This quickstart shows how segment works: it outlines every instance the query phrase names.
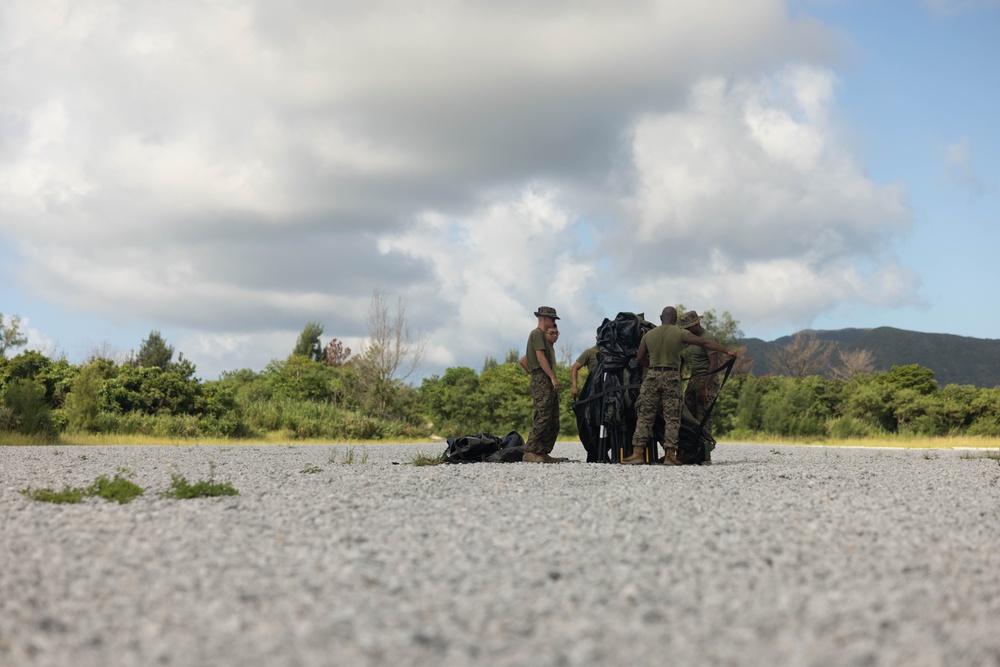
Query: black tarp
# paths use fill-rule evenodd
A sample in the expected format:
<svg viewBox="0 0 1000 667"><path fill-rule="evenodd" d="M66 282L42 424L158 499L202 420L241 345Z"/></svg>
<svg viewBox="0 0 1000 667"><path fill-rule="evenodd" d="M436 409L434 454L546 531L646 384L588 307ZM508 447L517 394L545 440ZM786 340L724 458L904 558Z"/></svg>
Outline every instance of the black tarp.
<svg viewBox="0 0 1000 667"><path fill-rule="evenodd" d="M636 423L635 402L638 397L642 374L636 355L641 337L655 326L641 315L622 311L614 320L606 319L597 330L597 365L588 375L574 405L580 438L587 452L587 462L616 462L631 454L631 442Z"/></svg>

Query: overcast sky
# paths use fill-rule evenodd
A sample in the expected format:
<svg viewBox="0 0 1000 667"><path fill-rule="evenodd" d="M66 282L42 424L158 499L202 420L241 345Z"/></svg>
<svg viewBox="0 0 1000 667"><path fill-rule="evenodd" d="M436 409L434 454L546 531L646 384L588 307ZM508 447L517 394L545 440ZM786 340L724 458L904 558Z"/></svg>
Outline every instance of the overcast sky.
<svg viewBox="0 0 1000 667"><path fill-rule="evenodd" d="M410 322L430 343L424 373L471 365L523 346L539 305L557 307L564 339L582 351L603 319L624 311L655 313L668 304L730 312L747 335L770 340L802 328L889 327L1000 339L997 249L1000 245L1000 85L1000 0L531 0L3 0L0 9L0 313L20 316L35 349L79 363L98 350L126 353L155 329L196 365L202 378L286 357L309 320L358 351L373 289L404 300Z"/></svg>

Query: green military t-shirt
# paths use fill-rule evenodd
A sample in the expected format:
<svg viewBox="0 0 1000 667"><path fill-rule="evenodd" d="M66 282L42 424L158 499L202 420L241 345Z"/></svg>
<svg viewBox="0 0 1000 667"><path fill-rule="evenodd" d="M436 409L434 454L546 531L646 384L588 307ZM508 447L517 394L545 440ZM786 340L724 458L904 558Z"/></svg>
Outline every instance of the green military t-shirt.
<svg viewBox="0 0 1000 667"><path fill-rule="evenodd" d="M535 328L529 335L526 347L526 361L529 371L533 371L541 368L537 358L536 351L543 350L553 372L555 371L555 356L554 349L540 328Z"/></svg>
<svg viewBox="0 0 1000 667"><path fill-rule="evenodd" d="M649 353L649 367L665 366L670 367L679 367L684 336L689 332L674 325L661 325L646 333L641 339L645 343Z"/></svg>
<svg viewBox="0 0 1000 667"><path fill-rule="evenodd" d="M598 349L597 346L590 347L582 353L576 361L581 367L586 366L589 372L592 372L598 363L597 353Z"/></svg>
<svg viewBox="0 0 1000 667"><path fill-rule="evenodd" d="M710 351L702 347L695 345L684 345L682 356L685 368L693 374L707 373L710 369L710 361L709 357ZM699 337L713 342L717 342L716 338L711 332L705 331Z"/></svg>

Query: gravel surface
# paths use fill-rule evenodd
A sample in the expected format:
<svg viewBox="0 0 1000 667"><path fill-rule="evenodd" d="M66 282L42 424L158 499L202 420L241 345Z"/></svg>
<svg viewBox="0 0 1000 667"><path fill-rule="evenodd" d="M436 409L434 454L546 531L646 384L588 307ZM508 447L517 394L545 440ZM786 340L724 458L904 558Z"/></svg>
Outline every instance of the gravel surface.
<svg viewBox="0 0 1000 667"><path fill-rule="evenodd" d="M682 665L1000 665L1000 462L981 451L863 449L720 444L711 467L586 465L580 444L559 443L554 454L581 460L558 465L523 464L409 465L415 454L438 455L444 444L355 446L0 447L0 665L89 666L126 665ZM73 506L34 501L19 492L24 488L83 486L122 471L147 492L124 506L93 497ZM239 496L182 500L163 498L173 475L231 483Z"/></svg>

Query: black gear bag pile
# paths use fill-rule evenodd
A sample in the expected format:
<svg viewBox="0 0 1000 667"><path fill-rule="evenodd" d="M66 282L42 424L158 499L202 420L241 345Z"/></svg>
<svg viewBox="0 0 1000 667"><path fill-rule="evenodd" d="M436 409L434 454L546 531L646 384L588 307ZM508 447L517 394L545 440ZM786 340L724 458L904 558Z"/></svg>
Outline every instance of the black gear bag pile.
<svg viewBox="0 0 1000 667"><path fill-rule="evenodd" d="M598 364L588 375L574 406L580 438L587 452L587 461L616 463L632 454L632 439L636 424L636 406L642 379L642 370L635 356L642 336L655 327L640 314L622 312L613 320L606 319L597 330ZM700 463L705 460L707 452L714 448L715 442L703 429L714 408L714 401L700 423L685 409L682 418L677 457L685 464ZM654 443L647 447L648 459L654 462L658 456L656 442L663 442L664 424L662 418L658 418L654 427ZM714 372L726 371L722 384L727 380L733 366L732 359Z"/></svg>
<svg viewBox="0 0 1000 667"><path fill-rule="evenodd" d="M447 438L447 448L443 455L443 462L450 463L498 462L521 462L524 452L524 440L515 430L501 438L488 433L484 433L458 438Z"/></svg>

